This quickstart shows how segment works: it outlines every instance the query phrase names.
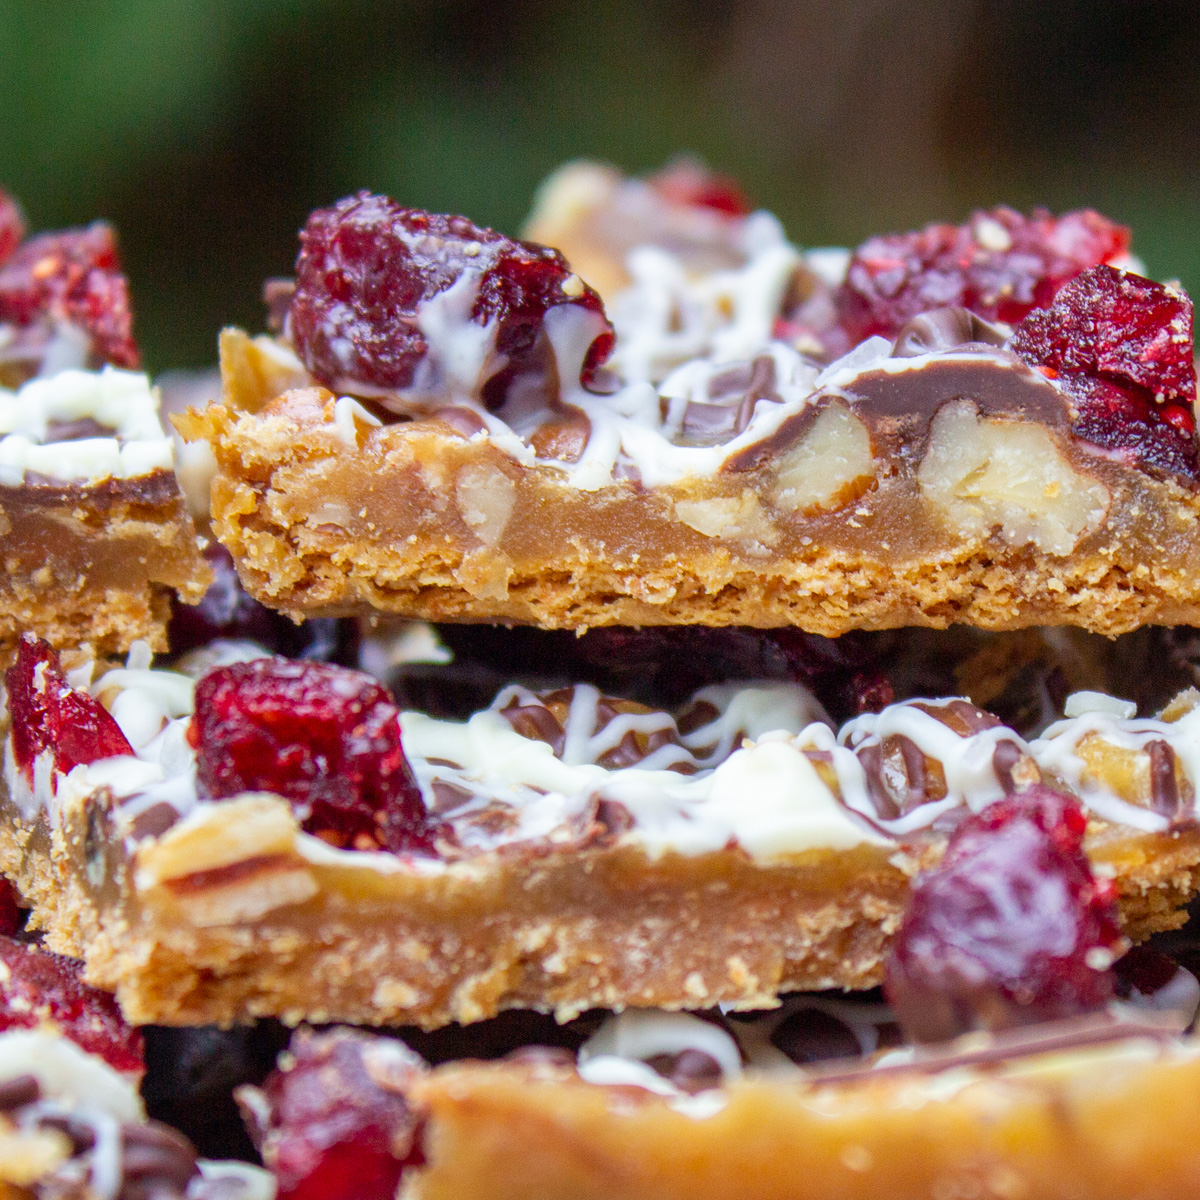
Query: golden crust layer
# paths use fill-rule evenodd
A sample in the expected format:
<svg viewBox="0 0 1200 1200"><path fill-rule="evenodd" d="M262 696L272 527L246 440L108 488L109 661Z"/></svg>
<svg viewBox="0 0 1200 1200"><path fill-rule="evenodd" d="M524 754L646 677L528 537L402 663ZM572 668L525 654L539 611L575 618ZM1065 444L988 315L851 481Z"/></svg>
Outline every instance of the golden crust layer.
<svg viewBox="0 0 1200 1200"><path fill-rule="evenodd" d="M565 1018L589 1007L705 1007L721 1001L748 1008L770 1005L780 990L870 986L878 981L883 950L901 912L907 877L876 851L807 855L790 864L762 868L736 852L648 861L640 851L619 846L530 857L502 854L457 864L433 875L408 868L385 873L342 856L334 862L305 859L286 803L258 797L218 807L208 829L179 827L127 857L105 833L106 817L95 809L79 809L52 838L45 822L23 828L9 811L0 830L0 868L16 881L53 949L85 959L89 981L116 991L127 1017L135 1023L224 1024L268 1014L295 1021L439 1025L483 1019L511 1006L552 1010ZM237 843L236 859L222 848Z"/></svg>
<svg viewBox="0 0 1200 1200"><path fill-rule="evenodd" d="M147 640L155 650L165 650L172 589L186 602L197 603L212 577L198 550L195 530L173 477L163 475L72 489L41 486L0 489L0 555L6 567L0 585L0 659L8 657L21 633L31 632L64 649L89 642L101 656L121 654L137 639Z"/></svg>
<svg viewBox="0 0 1200 1200"><path fill-rule="evenodd" d="M186 1024L229 1023L269 1015L291 1021L437 1025L483 1019L509 1007L537 1008L566 1018L590 1007L705 1008L720 1002L743 1008L768 1007L782 991L875 985L905 902L908 874L922 864L882 847L810 852L776 863L756 863L740 850L651 860L628 843L485 855L431 872L400 863L384 872L353 853L333 855L298 831L289 806L274 796L249 796L215 805L125 852L101 797L67 808L61 830L23 824L9 804L0 818L0 866L34 907L33 924L45 930L50 948L84 959L90 982L115 990L128 1019L136 1023ZM1200 887L1200 831L1147 836L1100 826L1089 839L1093 861L1118 877L1126 932L1136 938L1183 923L1180 906Z"/></svg>
<svg viewBox="0 0 1200 1200"><path fill-rule="evenodd" d="M402 1195L415 1200L695 1200L927 1200L931 1197L976 1197L982 1200L1177 1200L1200 1190L1200 1156L1191 1116L1200 1100L1200 1062L1194 1042L1166 1051L1138 1041L1009 1064L1000 1072L925 1077L915 1074L836 1084L743 1081L728 1088L726 1105L713 1115L697 1117L675 1111L662 1098L636 1088L598 1087L551 1069L515 1065L456 1064L436 1070L413 1087L414 1099L429 1112L423 1140L428 1165L411 1176Z"/></svg>
<svg viewBox="0 0 1200 1200"><path fill-rule="evenodd" d="M213 489L213 528L232 553L251 595L294 616L383 612L436 620L525 622L549 628L666 624L793 626L833 636L851 629L967 623L993 629L1072 623L1110 636L1149 623L1200 623L1200 500L1184 487L1085 452L1068 436L1024 421L973 422L968 413L946 435L1003 439L1012 428L1054 459L1043 493L1074 505L1063 518L1075 532L1020 515L1045 544L1074 543L1066 552L1051 552L1007 535L974 507L972 475L952 486L928 485L876 459L877 477L852 480L823 507L789 508L795 488L781 490L780 455L805 452L804 438L762 463L648 489L628 480L582 491L551 465L522 465L487 438L467 435L437 416L385 427L335 422L334 396L315 387L268 395L279 381L251 368L266 352L244 335L227 331L222 345L227 402L177 420L185 437L209 441L220 465ZM1023 446L975 450L1009 462L1028 458ZM1079 525L1104 511L1100 525Z"/></svg>

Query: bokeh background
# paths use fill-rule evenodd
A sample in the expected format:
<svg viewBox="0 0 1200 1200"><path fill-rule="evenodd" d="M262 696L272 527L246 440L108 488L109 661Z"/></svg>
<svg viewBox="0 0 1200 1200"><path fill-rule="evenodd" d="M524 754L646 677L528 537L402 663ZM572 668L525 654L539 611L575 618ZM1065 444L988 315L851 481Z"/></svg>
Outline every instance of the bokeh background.
<svg viewBox="0 0 1200 1200"><path fill-rule="evenodd" d="M1134 245L1154 274L1200 289L1200 2L1189 0L413 0L0 0L0 180L20 198L35 229L109 217L120 228L139 333L151 369L206 365L215 359L215 332L223 322L261 326L260 281L291 268L296 232L309 210L360 186L383 190L408 204L460 212L515 233L539 179L565 158L592 155L640 172L686 150L739 177L755 201L775 210L801 244L854 244L871 232L963 217L976 204L1093 206L1135 226Z"/></svg>

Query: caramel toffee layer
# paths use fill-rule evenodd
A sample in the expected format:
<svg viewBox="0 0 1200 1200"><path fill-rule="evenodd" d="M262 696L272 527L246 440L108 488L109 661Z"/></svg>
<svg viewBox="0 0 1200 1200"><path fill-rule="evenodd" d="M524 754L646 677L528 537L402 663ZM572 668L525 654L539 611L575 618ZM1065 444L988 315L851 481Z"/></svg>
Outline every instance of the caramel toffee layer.
<svg viewBox="0 0 1200 1200"><path fill-rule="evenodd" d="M863 1070L851 1078L812 1076L795 1082L750 1076L693 1096L647 1074L589 1083L586 1069L548 1061L449 1064L412 1080L407 1091L424 1117L423 1166L405 1178L412 1195L427 1200L469 1195L485 1200L515 1200L519 1196L683 1200L692 1195L743 1200L835 1194L853 1200L920 1200L931 1195L1024 1196L1063 1200L1080 1195L1110 1200L1136 1195L1162 1200L1190 1194L1200 1180L1200 1157L1192 1151L1186 1115L1200 1090L1195 1039L1130 1028L1129 1036L1104 1044L1067 1040L1060 1046L1012 1048L983 1063L967 1052L934 1073Z"/></svg>

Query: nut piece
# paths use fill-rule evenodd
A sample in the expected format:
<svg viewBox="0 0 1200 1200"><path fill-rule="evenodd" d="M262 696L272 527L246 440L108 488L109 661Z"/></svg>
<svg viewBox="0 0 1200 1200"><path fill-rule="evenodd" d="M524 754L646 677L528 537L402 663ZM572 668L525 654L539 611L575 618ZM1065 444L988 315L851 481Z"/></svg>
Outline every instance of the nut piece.
<svg viewBox="0 0 1200 1200"><path fill-rule="evenodd" d="M973 403L963 400L942 407L931 425L929 447L917 474L924 497L940 511L949 526L965 537L985 537L997 526L1012 545L1031 543L1043 552L1059 555L1070 554L1082 536L1102 523L1110 500L1108 489L1097 480L1075 470L1062 458L1049 431L1040 425L1000 419L981 419Z"/></svg>
<svg viewBox="0 0 1200 1200"><path fill-rule="evenodd" d="M137 879L138 888L147 888L166 881L185 878L198 872L210 872L255 858L289 855L294 852L297 828L296 821L285 800L269 794L247 794L221 804L200 806L154 843L139 849Z"/></svg>
<svg viewBox="0 0 1200 1200"><path fill-rule="evenodd" d="M516 501L516 487L504 472L487 463L466 465L456 476L455 497L462 519L486 547L495 547L499 542L512 515Z"/></svg>
<svg viewBox="0 0 1200 1200"><path fill-rule="evenodd" d="M743 489L741 496L715 497L709 499L676 501L673 506L676 519L709 538L740 539L771 546L778 538L778 533L772 526L758 499L750 489Z"/></svg>
<svg viewBox="0 0 1200 1200"><path fill-rule="evenodd" d="M876 477L869 434L865 425L841 403L832 403L821 413L805 438L781 458L772 495L773 504L782 509L803 512L814 509L833 509L854 501L869 488Z"/></svg>

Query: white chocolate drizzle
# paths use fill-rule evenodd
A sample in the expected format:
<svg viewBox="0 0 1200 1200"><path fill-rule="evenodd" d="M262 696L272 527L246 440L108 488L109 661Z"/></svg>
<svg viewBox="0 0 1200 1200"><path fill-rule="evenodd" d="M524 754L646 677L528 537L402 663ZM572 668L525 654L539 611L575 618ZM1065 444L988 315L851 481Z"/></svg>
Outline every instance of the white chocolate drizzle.
<svg viewBox="0 0 1200 1200"><path fill-rule="evenodd" d="M98 371L71 369L30 380L15 391L0 389L0 485L21 486L28 472L67 483L97 483L107 479L129 479L173 468L172 443L160 424L158 393L144 374L107 366ZM84 437L74 440L53 440L54 425L89 420L112 435Z"/></svg>
<svg viewBox="0 0 1200 1200"><path fill-rule="evenodd" d="M709 853L736 845L757 861L771 861L815 850L891 845L938 828L938 819L954 810L980 811L1014 785L997 771L998 747L1009 742L1012 754L1038 766L1048 783L1075 792L1093 817L1146 832L1165 831L1171 821L1150 806L1124 800L1087 773L1077 747L1089 735L1139 755L1155 740L1170 746L1193 796L1200 774L1200 707L1173 722L1113 716L1097 701L1079 716L1058 722L1031 743L998 723L964 735L936 714L966 700L905 701L849 721L836 733L809 691L792 683L742 682L704 688L692 700L701 724L682 733L669 713L651 710L618 711L591 685L577 684L570 694L558 746L518 731L505 712L546 702L517 684L502 690L490 707L459 723L408 711L400 715L403 746L430 813L452 831L452 858L524 843L570 844L598 833L642 848L648 855ZM32 787L13 762L11 736L6 741L5 772L11 798L27 820L44 810L56 826L64 810L105 789L126 829L139 813L164 802L181 817L215 808L197 798L195 755L186 737L195 682L187 675L147 667L147 652L139 646L125 667L107 672L89 688L112 712L135 753L57 772L50 751L34 761ZM938 769L939 791L897 815L879 812L868 774L869 750L903 740ZM316 859L350 860L394 869L395 855L334 850L303 834ZM631 758L621 755L632 739L641 749ZM249 656L250 648L236 647L235 658Z"/></svg>

